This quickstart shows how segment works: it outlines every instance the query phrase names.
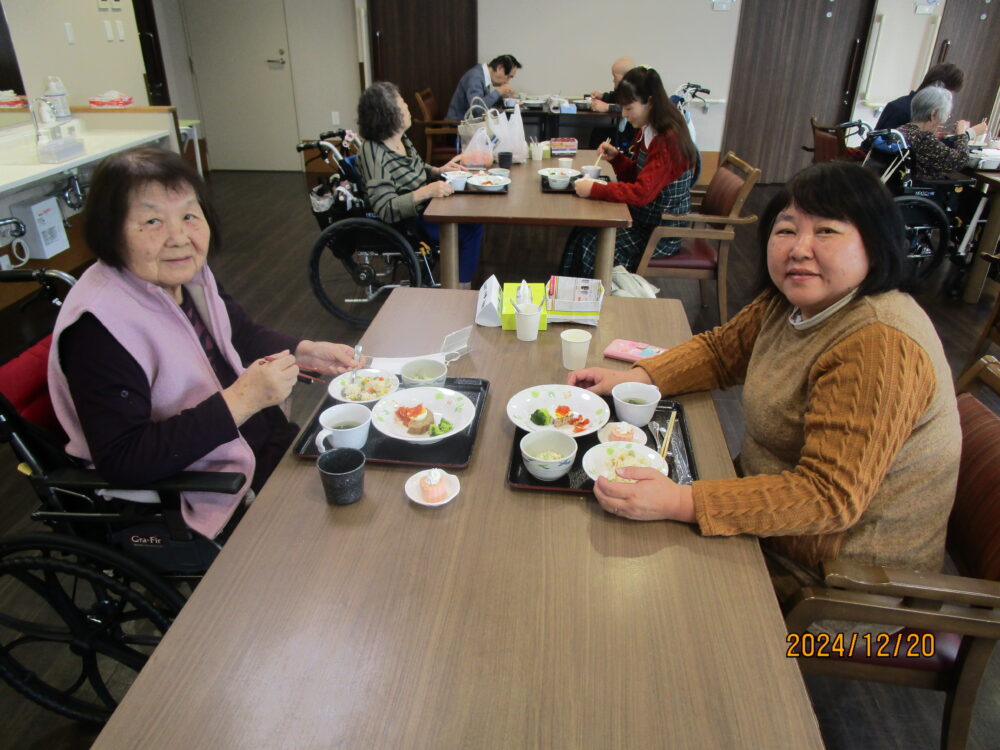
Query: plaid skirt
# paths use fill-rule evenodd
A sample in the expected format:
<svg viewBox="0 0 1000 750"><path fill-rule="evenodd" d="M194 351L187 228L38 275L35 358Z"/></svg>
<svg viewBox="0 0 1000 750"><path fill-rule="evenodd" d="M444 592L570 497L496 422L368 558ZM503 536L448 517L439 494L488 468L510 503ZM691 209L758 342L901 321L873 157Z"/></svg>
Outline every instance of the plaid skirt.
<svg viewBox="0 0 1000 750"><path fill-rule="evenodd" d="M586 278L593 277L596 254L597 228L577 227L570 233L560 265L559 275ZM635 224L631 227L619 228L616 233L614 259L613 266L624 265L630 272L635 272L654 227ZM652 256L657 258L673 256L680 250L680 238L661 238Z"/></svg>

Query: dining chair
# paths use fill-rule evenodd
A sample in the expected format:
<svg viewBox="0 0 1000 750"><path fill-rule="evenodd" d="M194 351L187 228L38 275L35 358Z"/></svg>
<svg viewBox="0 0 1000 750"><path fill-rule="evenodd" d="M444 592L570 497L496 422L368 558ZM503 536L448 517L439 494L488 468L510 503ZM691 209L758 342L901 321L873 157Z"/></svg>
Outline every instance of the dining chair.
<svg viewBox="0 0 1000 750"><path fill-rule="evenodd" d="M838 125L825 125L818 123L814 115L810 120L813 137L813 147L802 146L802 149L813 154L812 163L817 164L837 160L852 160L846 141L846 130Z"/></svg>
<svg viewBox="0 0 1000 750"><path fill-rule="evenodd" d="M425 158L428 164L435 165L444 164L457 154L456 141L458 134L458 123L455 121L439 119L440 111L438 103L431 89L427 88L414 93L423 118L414 122L423 126L425 135Z"/></svg>
<svg viewBox="0 0 1000 750"><path fill-rule="evenodd" d="M636 271L641 276L652 275L670 278L698 279L702 305L707 308L706 291L709 280L716 279L720 324L728 321L727 278L729 246L735 235L735 226L754 223L758 218L751 214L741 216L741 212L751 190L760 178L761 170L750 165L729 151L724 157L706 189L692 189L692 200L697 204L698 212L679 214L663 214L663 219L690 222L692 226L662 226L654 228ZM666 237L682 237L681 250L670 257L654 258L653 253L660 239Z"/></svg>
<svg viewBox="0 0 1000 750"><path fill-rule="evenodd" d="M975 365L989 343L1000 345L1000 293L997 298L972 349L966 365L966 371ZM988 258L992 257L983 253Z"/></svg>
<svg viewBox="0 0 1000 750"><path fill-rule="evenodd" d="M845 561L824 564L825 588L804 588L793 596L785 622L790 634L806 634L811 623L828 619L864 623L879 623L904 629L885 641L870 640L870 653L860 641L853 654L800 657L797 661L803 673L876 681L946 692L940 747L949 750L965 749L979 686L1000 633L1000 418L969 393L961 393L958 400L963 442L955 502L948 523L946 543L949 555L962 575L889 569ZM877 655L874 643L887 643L886 655ZM987 377L982 380L996 389L1000 382ZM903 653L892 653L900 643Z"/></svg>

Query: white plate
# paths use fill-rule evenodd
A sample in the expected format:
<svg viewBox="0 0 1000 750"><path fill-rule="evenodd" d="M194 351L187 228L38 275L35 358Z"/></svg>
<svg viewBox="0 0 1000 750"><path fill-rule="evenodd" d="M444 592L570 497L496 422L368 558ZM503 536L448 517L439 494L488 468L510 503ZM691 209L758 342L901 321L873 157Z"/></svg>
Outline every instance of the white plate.
<svg viewBox="0 0 1000 750"><path fill-rule="evenodd" d="M626 456L634 457L646 461L645 466L658 470L666 476L668 475L668 466L664 458L651 448L646 446L627 442L600 443L585 453L582 462L582 468L592 480L596 481L598 477L610 471L611 463L615 458Z"/></svg>
<svg viewBox="0 0 1000 750"><path fill-rule="evenodd" d="M390 395L399 388L399 380L395 375L386 371L372 368L366 368L341 374L328 384L328 391L331 396L338 401L350 403L374 403L386 395ZM344 388L349 385L355 375L358 379L358 383L362 382L364 378L384 377L389 382L389 391L381 396L359 399L350 399L344 395Z"/></svg>
<svg viewBox="0 0 1000 750"><path fill-rule="evenodd" d="M539 99L525 99L520 101L523 106L542 106L544 103L544 101Z"/></svg>
<svg viewBox="0 0 1000 750"><path fill-rule="evenodd" d="M610 422L598 431L598 438L601 443L616 442L630 442L641 445L645 445L648 440L647 435L643 429L635 427L627 422ZM624 426L632 430L632 437L630 441L612 441L610 437L613 429L617 426Z"/></svg>
<svg viewBox="0 0 1000 750"><path fill-rule="evenodd" d="M479 190L488 191L500 191L511 182L510 177L488 174L476 174L468 179L466 184L474 187Z"/></svg>
<svg viewBox="0 0 1000 750"><path fill-rule="evenodd" d="M551 167L538 170L538 174L547 177L565 177L570 178L579 176L583 173L575 169L567 168L553 168Z"/></svg>
<svg viewBox="0 0 1000 750"><path fill-rule="evenodd" d="M548 409L551 413L557 406L564 405L569 406L572 411L582 414L589 419L590 423L584 431L574 433L571 425L555 428L573 437L582 437L593 433L606 424L610 417L610 410L603 398L589 391L570 385L548 384L530 387L516 394L507 402L507 417L521 429L532 432L548 428L553 429L552 425L538 425L530 421L531 414L537 409Z"/></svg>
<svg viewBox="0 0 1000 750"><path fill-rule="evenodd" d="M475 413L475 405L463 394L448 388L428 386L422 386L398 391L378 401L373 408L372 425L376 429L387 436L418 445L429 445L451 437L462 432L472 423ZM427 433L420 435L409 434L404 426L395 418L395 411L399 406L412 407L421 404L433 412L435 424L440 423L442 416L454 425L452 430L442 435L431 436Z"/></svg>
<svg viewBox="0 0 1000 750"><path fill-rule="evenodd" d="M442 500L436 503L431 503L423 500L420 488L420 480L432 469L426 469L415 474L408 478L404 486L404 490L409 499L417 504L429 507L439 507L446 504L459 494L460 490L460 482L457 476L442 471L448 492L447 496Z"/></svg>

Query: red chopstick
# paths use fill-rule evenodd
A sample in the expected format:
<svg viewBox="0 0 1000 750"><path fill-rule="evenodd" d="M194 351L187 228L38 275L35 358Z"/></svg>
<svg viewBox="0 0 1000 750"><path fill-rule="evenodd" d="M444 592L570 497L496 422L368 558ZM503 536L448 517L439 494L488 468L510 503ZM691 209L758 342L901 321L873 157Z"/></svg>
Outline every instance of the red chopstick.
<svg viewBox="0 0 1000 750"><path fill-rule="evenodd" d="M307 371L300 367L298 378L302 381L308 381L325 383L329 381L325 378L319 376L318 371ZM263 358L265 362L273 362L277 357L269 355Z"/></svg>

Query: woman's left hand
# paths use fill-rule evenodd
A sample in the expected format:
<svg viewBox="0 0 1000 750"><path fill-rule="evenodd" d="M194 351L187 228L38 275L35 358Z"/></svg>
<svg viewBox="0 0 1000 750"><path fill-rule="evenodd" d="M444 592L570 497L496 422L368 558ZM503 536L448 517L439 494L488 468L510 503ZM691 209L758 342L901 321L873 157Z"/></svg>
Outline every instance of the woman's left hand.
<svg viewBox="0 0 1000 750"><path fill-rule="evenodd" d="M620 477L638 480L634 483L612 482L600 476L595 484L594 493L602 507L610 513L634 520L672 520L691 523L696 522L691 486L679 485L655 469L643 467L627 467L617 471Z"/></svg>
<svg viewBox="0 0 1000 750"><path fill-rule="evenodd" d="M594 181L587 178L578 178L574 184L574 189L577 195L584 198L589 198L590 196Z"/></svg>
<svg viewBox="0 0 1000 750"><path fill-rule="evenodd" d="M319 372L323 374L336 375L360 367L361 363L354 359L354 349L347 345L321 341L319 342L304 340L296 347L295 355L297 364L303 368Z"/></svg>

